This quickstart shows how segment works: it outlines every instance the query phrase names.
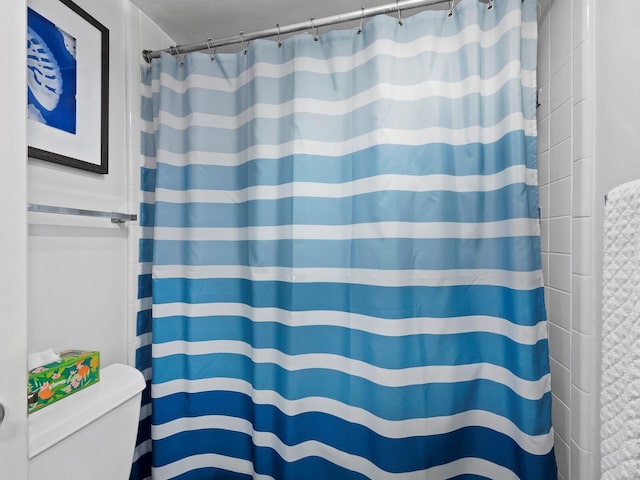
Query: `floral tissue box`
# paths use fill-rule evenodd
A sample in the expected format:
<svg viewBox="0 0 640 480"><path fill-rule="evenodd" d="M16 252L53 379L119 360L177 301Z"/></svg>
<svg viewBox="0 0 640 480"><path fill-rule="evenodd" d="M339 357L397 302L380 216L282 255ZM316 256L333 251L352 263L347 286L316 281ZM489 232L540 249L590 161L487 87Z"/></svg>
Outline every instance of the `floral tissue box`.
<svg viewBox="0 0 640 480"><path fill-rule="evenodd" d="M61 360L32 369L28 376L28 413L32 413L99 381L99 351L66 350L60 353Z"/></svg>

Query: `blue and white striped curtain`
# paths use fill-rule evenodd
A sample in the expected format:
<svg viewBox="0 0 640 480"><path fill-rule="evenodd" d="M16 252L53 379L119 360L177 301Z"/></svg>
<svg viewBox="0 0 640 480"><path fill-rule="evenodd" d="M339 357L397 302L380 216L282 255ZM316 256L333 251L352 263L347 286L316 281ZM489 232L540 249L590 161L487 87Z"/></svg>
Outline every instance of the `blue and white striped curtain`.
<svg viewBox="0 0 640 480"><path fill-rule="evenodd" d="M535 118L536 0L496 0L493 10L479 0L460 0L450 18L447 11L427 11L403 20L380 16L369 21L359 35L355 30L296 36L283 42L255 41L244 54L193 54L177 59L165 54L144 73L141 263L139 333L139 367L149 375L151 388L144 405L133 478L176 479L346 480L375 479L555 479L548 351L539 246Z"/></svg>

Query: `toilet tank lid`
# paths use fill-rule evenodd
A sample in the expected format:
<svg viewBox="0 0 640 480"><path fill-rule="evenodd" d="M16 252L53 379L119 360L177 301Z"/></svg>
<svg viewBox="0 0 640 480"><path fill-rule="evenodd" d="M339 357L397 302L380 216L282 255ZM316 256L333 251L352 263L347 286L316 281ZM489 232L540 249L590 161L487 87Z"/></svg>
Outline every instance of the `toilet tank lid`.
<svg viewBox="0 0 640 480"><path fill-rule="evenodd" d="M145 383L143 375L135 368L121 364L112 364L100 370L100 382L29 415L29 458L32 458L134 397L144 389Z"/></svg>

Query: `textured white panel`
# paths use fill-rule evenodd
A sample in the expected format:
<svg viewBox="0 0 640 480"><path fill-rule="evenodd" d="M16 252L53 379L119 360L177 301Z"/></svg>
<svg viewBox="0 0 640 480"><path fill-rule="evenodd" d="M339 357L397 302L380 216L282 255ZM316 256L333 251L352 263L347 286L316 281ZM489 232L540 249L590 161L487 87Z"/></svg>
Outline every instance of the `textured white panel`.
<svg viewBox="0 0 640 480"><path fill-rule="evenodd" d="M640 281L640 181L625 184L609 192L607 205L605 209L605 229L603 277L602 387L601 396L602 480L635 478L640 470L640 421L637 416L640 409L640 291L639 287Z"/></svg>

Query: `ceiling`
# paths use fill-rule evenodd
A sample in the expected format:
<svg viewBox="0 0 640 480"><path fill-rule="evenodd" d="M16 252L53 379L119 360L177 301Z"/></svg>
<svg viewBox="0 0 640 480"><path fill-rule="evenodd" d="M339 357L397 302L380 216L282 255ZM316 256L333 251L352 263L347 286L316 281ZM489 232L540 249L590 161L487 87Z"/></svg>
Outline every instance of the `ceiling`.
<svg viewBox="0 0 640 480"><path fill-rule="evenodd" d="M361 6L372 7L393 3L393 0L131 0L179 45L203 42L208 38L218 39L238 35L239 31L250 32L273 27L277 24L284 25L305 21L311 17L318 18L360 10ZM353 28L357 22L338 25L334 28ZM238 51L240 46L227 47L227 51ZM142 46L152 50L161 48L157 45ZM417 9L402 15L407 16L418 11ZM446 2L438 8L448 8Z"/></svg>

